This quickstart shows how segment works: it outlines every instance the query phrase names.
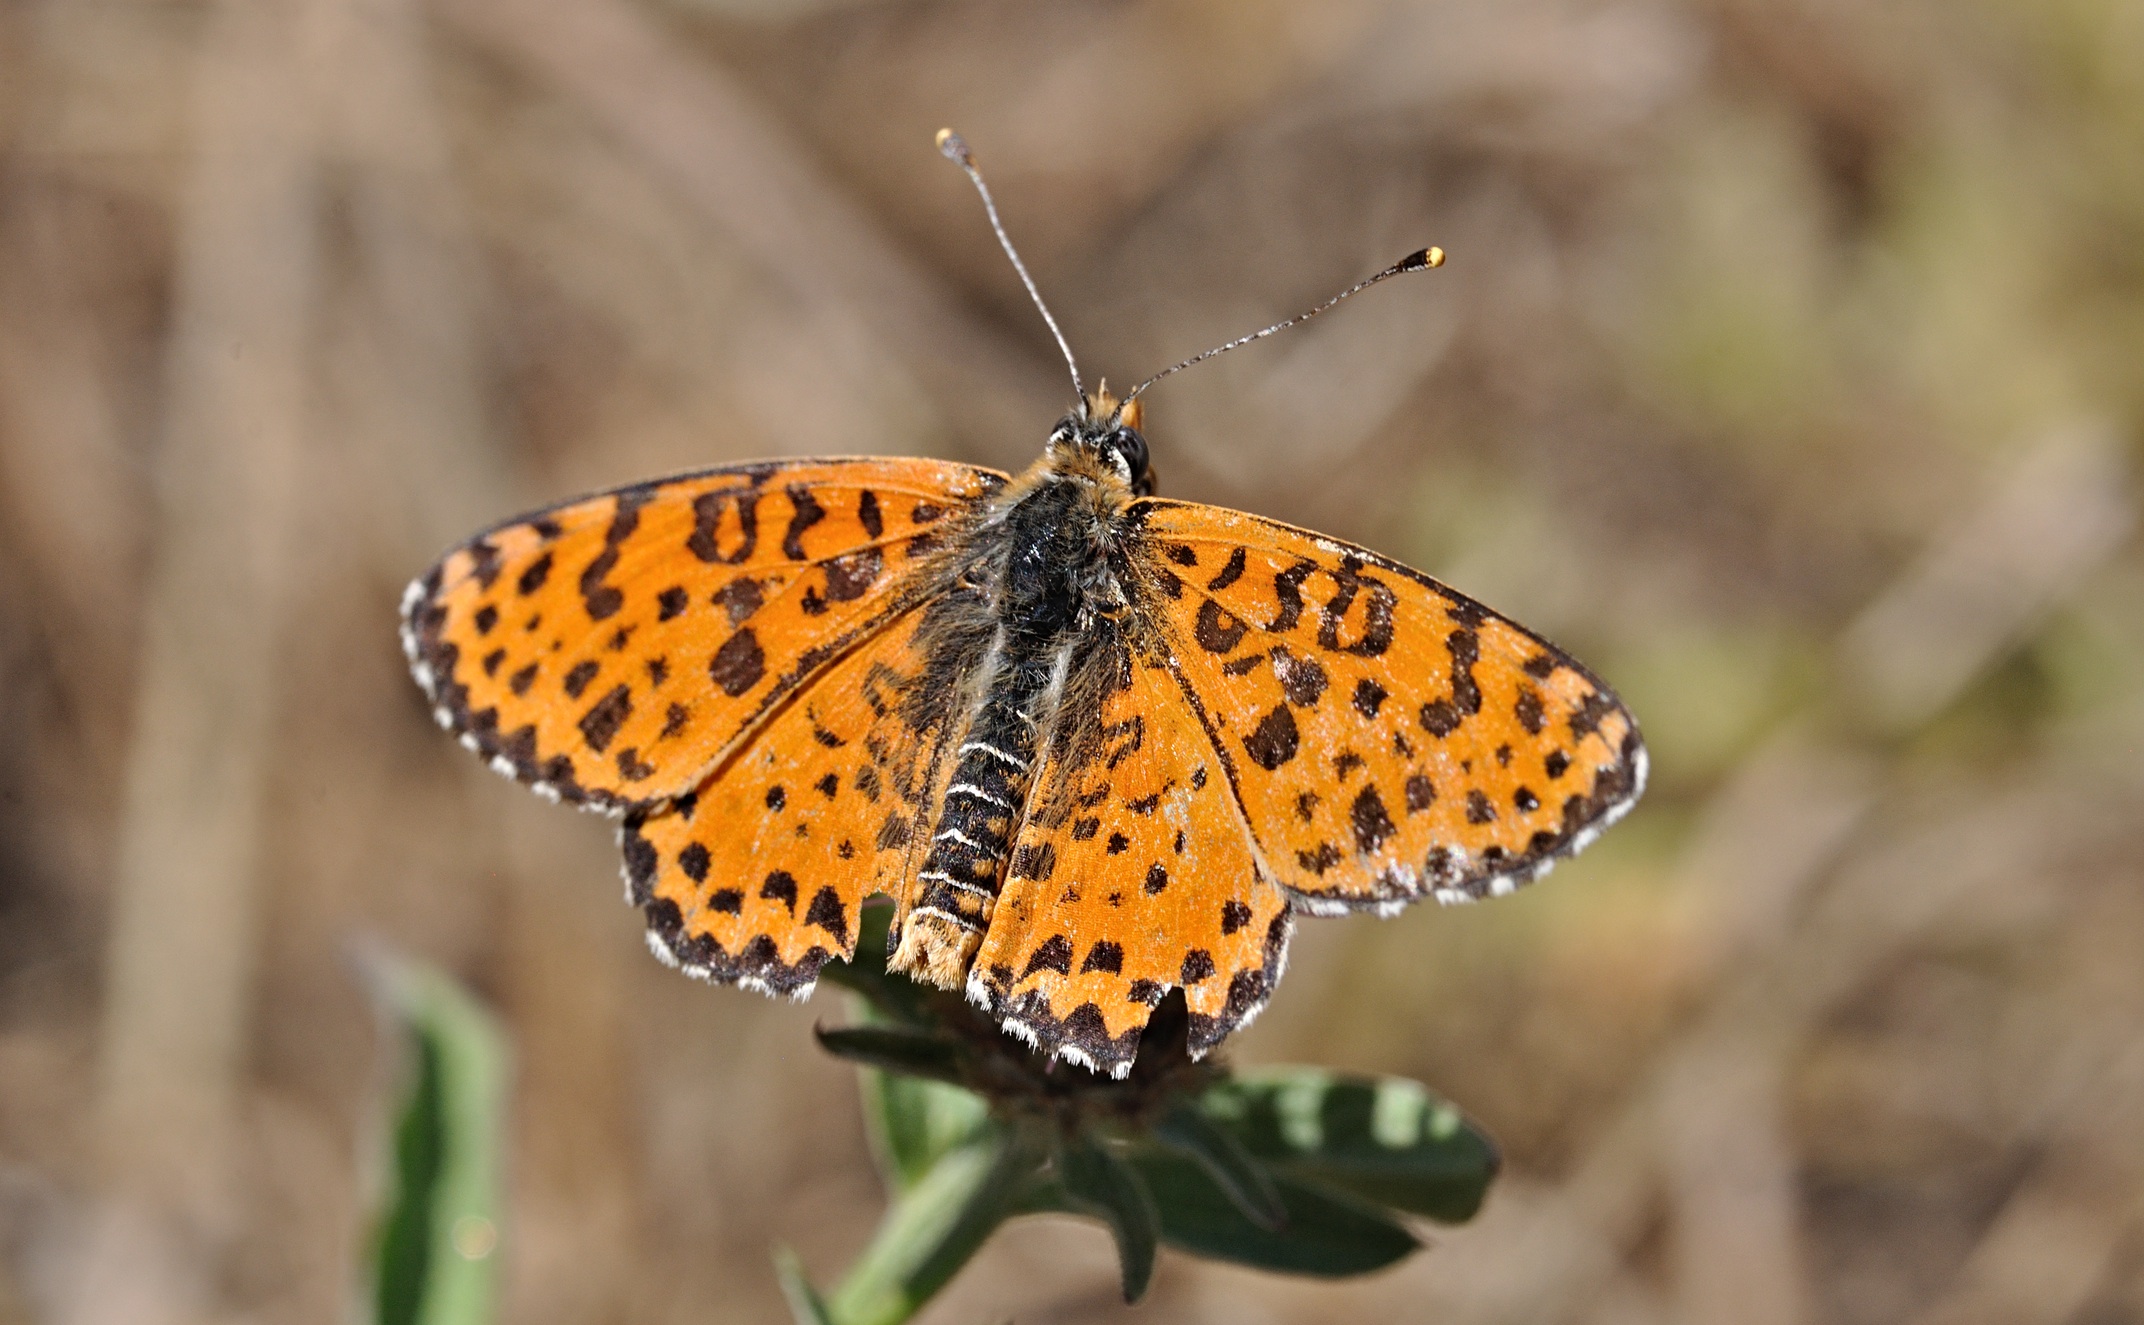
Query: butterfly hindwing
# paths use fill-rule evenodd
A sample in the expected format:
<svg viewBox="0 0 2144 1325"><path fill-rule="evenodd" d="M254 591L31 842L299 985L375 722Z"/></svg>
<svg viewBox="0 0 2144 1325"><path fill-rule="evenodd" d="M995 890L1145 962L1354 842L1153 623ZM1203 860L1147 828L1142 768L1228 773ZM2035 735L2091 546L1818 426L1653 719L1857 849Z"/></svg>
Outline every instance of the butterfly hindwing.
<svg viewBox="0 0 2144 1325"><path fill-rule="evenodd" d="M1113 642L1096 662L1097 683L1062 713L970 977L969 994L1026 1039L1098 1070L1125 1072L1153 1006L1170 988L1183 987L1192 1017L1192 1046L1202 1051L1257 1013L1279 978L1291 925L1289 901L1260 871L1219 762L1167 666Z"/></svg>
<svg viewBox="0 0 2144 1325"><path fill-rule="evenodd" d="M925 612L911 611L813 679L750 738L703 787L652 813L629 815L621 833L629 898L645 910L655 952L700 977L803 997L827 959L853 956L862 899L873 891L901 895L927 832L947 706L925 681L927 661L917 639Z"/></svg>
<svg viewBox="0 0 2144 1325"><path fill-rule="evenodd" d="M452 551L404 598L404 644L440 721L499 770L567 800L612 809L647 807L692 790L747 728L789 692L924 591L916 573L941 518L1002 485L1002 474L949 462L903 459L780 461L722 468L646 483L575 501L502 525Z"/></svg>
<svg viewBox="0 0 2144 1325"><path fill-rule="evenodd" d="M1151 499L1139 504L1134 563L1146 573L1142 597L1163 620L1177 669L1230 773L1260 853L1275 877L1313 911L1399 904L1430 894L1449 902L1511 890L1584 844L1636 800L1645 776L1645 755L1633 717L1603 684L1561 651L1432 579L1365 550L1268 520L1205 506Z"/></svg>

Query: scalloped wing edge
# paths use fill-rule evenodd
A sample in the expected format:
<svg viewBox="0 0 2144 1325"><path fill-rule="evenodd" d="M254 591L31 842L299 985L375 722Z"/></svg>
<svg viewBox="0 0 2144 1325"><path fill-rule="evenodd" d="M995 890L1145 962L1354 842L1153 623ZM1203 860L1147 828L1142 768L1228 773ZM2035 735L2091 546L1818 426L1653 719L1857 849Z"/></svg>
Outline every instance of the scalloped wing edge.
<svg viewBox="0 0 2144 1325"><path fill-rule="evenodd" d="M997 1021L1003 1031L1036 1051L1118 1080L1127 1077L1134 1063L1144 1024L1114 1038L1107 1035L1099 1009L1087 1002L1059 1019L1050 1013L1040 991L1032 991L1008 1006L993 993L977 971L971 969L964 991L969 1002ZM1202 1059L1231 1035L1252 1023L1268 1004L1285 972L1299 898L1287 893L1286 904L1270 924L1262 966L1237 972L1231 979L1228 1004L1220 1016L1192 1013L1190 1053L1194 1060ZM1178 984L1157 982L1156 1003Z"/></svg>

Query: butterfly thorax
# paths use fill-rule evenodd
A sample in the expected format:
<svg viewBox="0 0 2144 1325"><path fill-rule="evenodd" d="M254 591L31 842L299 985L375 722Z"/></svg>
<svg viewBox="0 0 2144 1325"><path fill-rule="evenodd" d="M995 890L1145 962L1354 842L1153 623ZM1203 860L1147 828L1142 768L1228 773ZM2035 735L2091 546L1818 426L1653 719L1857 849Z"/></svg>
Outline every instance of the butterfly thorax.
<svg viewBox="0 0 2144 1325"><path fill-rule="evenodd" d="M1059 425L1044 456L978 514L965 563L954 572L956 588L936 604L930 675L952 710L946 759L950 766L930 815L931 829L910 903L898 918L901 936L891 966L943 987L959 988L991 917L1008 861L1013 835L1027 808L1034 774L1069 697L1085 692L1087 676L1110 647L1127 600L1116 568L1134 480L1144 473L1144 443L1107 413L1094 417L1091 403Z"/></svg>

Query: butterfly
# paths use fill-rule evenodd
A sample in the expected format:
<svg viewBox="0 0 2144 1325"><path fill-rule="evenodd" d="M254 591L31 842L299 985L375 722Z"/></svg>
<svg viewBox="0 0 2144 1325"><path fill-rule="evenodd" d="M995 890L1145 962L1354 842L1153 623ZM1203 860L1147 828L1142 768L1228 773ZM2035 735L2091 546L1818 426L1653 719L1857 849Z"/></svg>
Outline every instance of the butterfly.
<svg viewBox="0 0 2144 1325"><path fill-rule="evenodd" d="M1260 1012L1281 978L1294 919L1506 894L1587 844L1642 793L1647 759L1634 717L1598 678L1551 643L1417 571L1360 547L1261 517L1156 496L1138 393L1086 392L1073 365L1076 403L1021 475L927 458L835 458L729 465L618 488L513 519L458 545L406 592L403 644L439 722L498 771L552 798L619 816L626 888L658 957L704 979L803 998L826 962L853 956L867 896L893 899L890 968L965 995L1033 1047L1092 1069L1123 1076L1154 1005L1181 988L1201 1054ZM968 172L1030 293L1034 291L964 143L947 133L940 146ZM1425 249L1302 317L1389 276L1436 265L1442 253Z"/></svg>

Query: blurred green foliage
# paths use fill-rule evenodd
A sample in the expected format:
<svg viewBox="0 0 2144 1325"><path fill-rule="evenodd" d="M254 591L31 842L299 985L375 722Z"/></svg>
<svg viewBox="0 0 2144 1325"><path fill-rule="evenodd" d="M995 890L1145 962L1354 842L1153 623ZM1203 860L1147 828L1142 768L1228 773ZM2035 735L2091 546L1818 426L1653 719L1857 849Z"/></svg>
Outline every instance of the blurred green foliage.
<svg viewBox="0 0 2144 1325"><path fill-rule="evenodd" d="M389 1030L402 1042L406 1063L381 1161L383 1194L372 1237L370 1308L374 1325L480 1325L491 1320L499 1233L498 1210L506 1057L501 1035L489 1013L438 970L376 952L365 963Z"/></svg>

